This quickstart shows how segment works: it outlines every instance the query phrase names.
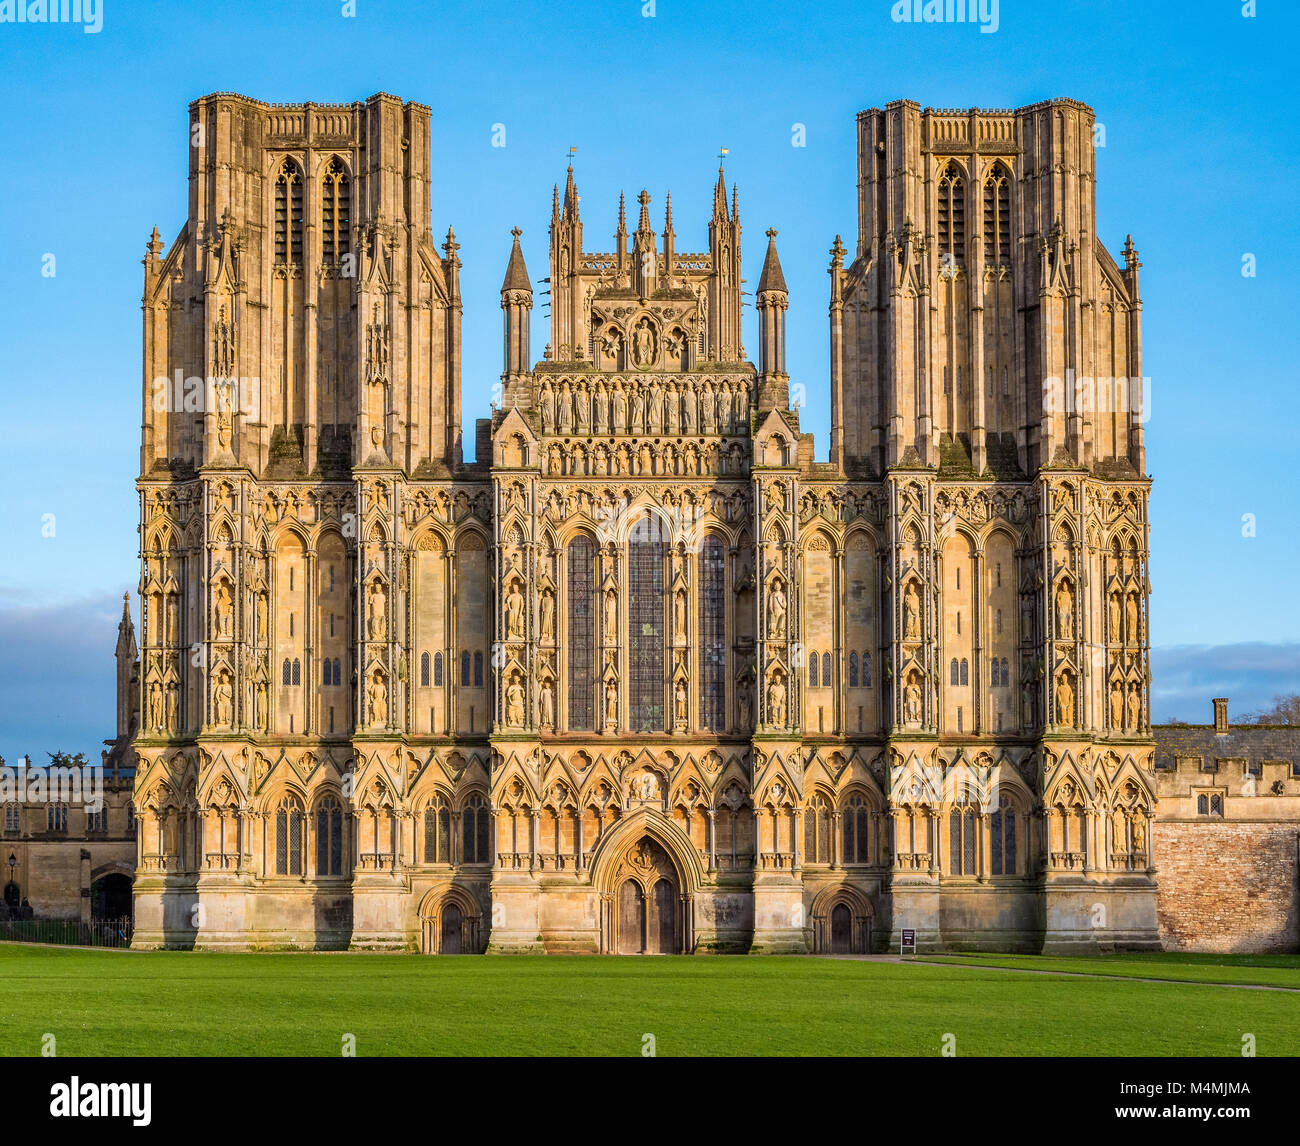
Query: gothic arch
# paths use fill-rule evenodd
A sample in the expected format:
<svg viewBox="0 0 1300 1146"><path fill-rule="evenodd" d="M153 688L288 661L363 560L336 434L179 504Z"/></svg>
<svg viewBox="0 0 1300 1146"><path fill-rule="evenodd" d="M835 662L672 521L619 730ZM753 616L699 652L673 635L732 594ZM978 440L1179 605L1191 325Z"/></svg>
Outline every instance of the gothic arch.
<svg viewBox="0 0 1300 1146"><path fill-rule="evenodd" d="M682 893L691 897L699 891L707 877L697 849L681 830L668 816L656 809L644 807L620 820L604 834L596 848L591 867L591 883L603 894L613 895L617 890L614 884L621 863L643 837L648 837L661 846L672 861L677 872Z"/></svg>
<svg viewBox="0 0 1300 1146"><path fill-rule="evenodd" d="M431 889L422 900L418 911L421 927L421 954L481 954L483 949L482 908L477 898L464 887L452 884ZM457 951L448 950L448 926L452 921L452 911L458 913L460 945Z"/></svg>

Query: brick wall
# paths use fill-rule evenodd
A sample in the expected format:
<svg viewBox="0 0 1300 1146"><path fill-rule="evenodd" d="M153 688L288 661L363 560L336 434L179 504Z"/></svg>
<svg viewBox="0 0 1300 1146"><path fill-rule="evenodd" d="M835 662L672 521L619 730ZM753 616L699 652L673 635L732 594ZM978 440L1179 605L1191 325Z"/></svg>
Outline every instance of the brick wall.
<svg viewBox="0 0 1300 1146"><path fill-rule="evenodd" d="M1158 915L1161 939L1168 950L1231 952L1294 952L1300 944L1300 898L1297 894L1297 826L1293 824L1232 822L1156 822L1153 834L1158 886Z"/></svg>

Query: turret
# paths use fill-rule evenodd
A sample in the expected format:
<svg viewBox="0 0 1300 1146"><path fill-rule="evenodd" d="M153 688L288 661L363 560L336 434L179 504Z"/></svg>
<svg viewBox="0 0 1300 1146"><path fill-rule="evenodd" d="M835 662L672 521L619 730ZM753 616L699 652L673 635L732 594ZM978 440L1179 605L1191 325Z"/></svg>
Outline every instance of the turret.
<svg viewBox="0 0 1300 1146"><path fill-rule="evenodd" d="M502 378L505 394L510 395L512 382L529 372L529 323L533 292L519 241L520 229L516 227L511 231L513 243L501 292L501 306L504 313L504 361Z"/></svg>
<svg viewBox="0 0 1300 1146"><path fill-rule="evenodd" d="M777 230L770 228L766 232L769 242L757 290L756 303L759 319L760 344L759 351L759 402L762 407L778 406L784 408L788 403L788 375L786 371L786 349L785 326L788 303L788 291L781 267L775 241Z"/></svg>
<svg viewBox="0 0 1300 1146"><path fill-rule="evenodd" d="M136 730L136 716L139 704L138 689L138 650L130 611L129 594L124 593L122 616L119 625L115 654L116 666L116 706L117 710L116 733L118 739L132 736Z"/></svg>

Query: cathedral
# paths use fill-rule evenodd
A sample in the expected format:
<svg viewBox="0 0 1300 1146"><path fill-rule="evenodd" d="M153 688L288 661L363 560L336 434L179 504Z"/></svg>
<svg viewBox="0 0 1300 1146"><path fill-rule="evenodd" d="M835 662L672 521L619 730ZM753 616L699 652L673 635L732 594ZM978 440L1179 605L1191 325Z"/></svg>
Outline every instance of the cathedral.
<svg viewBox="0 0 1300 1146"><path fill-rule="evenodd" d="M1138 254L1129 240L1118 262L1096 236L1094 113L1068 98L1011 110L925 109L906 99L858 114L858 238L829 247L830 457L817 462L786 374L787 289L772 229L756 291L757 362L742 344L741 200L719 169L705 238L679 240L670 201L621 200L611 247L589 250L572 169L553 195L546 278L531 279L517 228L503 265L501 386L466 463L461 435L461 264L453 231L433 237L430 108L381 93L353 104L270 104L222 92L191 104L188 218L169 248L155 229L144 258L139 680L136 947L380 948L438 953L848 953L916 949L1078 952L1159 947L1151 829L1156 790L1149 713L1148 536ZM529 354L535 281L549 284L549 336L541 361Z"/></svg>

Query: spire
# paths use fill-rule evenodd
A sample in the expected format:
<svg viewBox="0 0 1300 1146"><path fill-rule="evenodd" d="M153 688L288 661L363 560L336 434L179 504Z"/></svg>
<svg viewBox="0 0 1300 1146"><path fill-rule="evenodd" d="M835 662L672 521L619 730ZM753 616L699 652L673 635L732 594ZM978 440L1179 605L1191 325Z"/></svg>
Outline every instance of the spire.
<svg viewBox="0 0 1300 1146"><path fill-rule="evenodd" d="M732 207L731 220L733 224L739 224L738 191L738 184L733 182L733 188Z"/></svg>
<svg viewBox="0 0 1300 1146"><path fill-rule="evenodd" d="M502 293L509 291L526 291L531 293L532 288L522 253L519 238L522 232L519 227L512 228L513 243L503 284L501 289Z"/></svg>
<svg viewBox="0 0 1300 1146"><path fill-rule="evenodd" d="M558 222L560 215L560 208L558 183L554 185L553 196L552 223Z"/></svg>
<svg viewBox="0 0 1300 1146"><path fill-rule="evenodd" d="M570 163L567 170L566 185L564 200L564 214L566 218L576 218L578 213L578 199L573 174L573 169Z"/></svg>
<svg viewBox="0 0 1300 1146"><path fill-rule="evenodd" d="M671 193L666 194L666 209L664 234L666 237L674 235L672 223Z"/></svg>
<svg viewBox="0 0 1300 1146"><path fill-rule="evenodd" d="M715 218L721 217L725 220L728 216L726 189L725 185L724 170L720 162L718 177L715 187L713 210L713 214Z"/></svg>
<svg viewBox="0 0 1300 1146"><path fill-rule="evenodd" d="M134 658L136 651L136 647L133 624L130 612L129 593L123 593L122 617L119 623L118 639L116 650L119 656L125 652Z"/></svg>
<svg viewBox="0 0 1300 1146"><path fill-rule="evenodd" d="M625 197L623 192L620 192L620 197L618 219L618 229L617 234L622 235L626 235Z"/></svg>
<svg viewBox="0 0 1300 1146"><path fill-rule="evenodd" d="M640 212L637 231L640 233L649 233L651 229L648 213L648 206L650 201L650 197L647 191L643 189L638 196L638 201L640 205Z"/></svg>
<svg viewBox="0 0 1300 1146"><path fill-rule="evenodd" d="M764 264L761 273L758 286L758 293L777 291L788 294L788 289L784 279L775 242L775 238L778 233L775 228L769 228L766 233L769 241Z"/></svg>

